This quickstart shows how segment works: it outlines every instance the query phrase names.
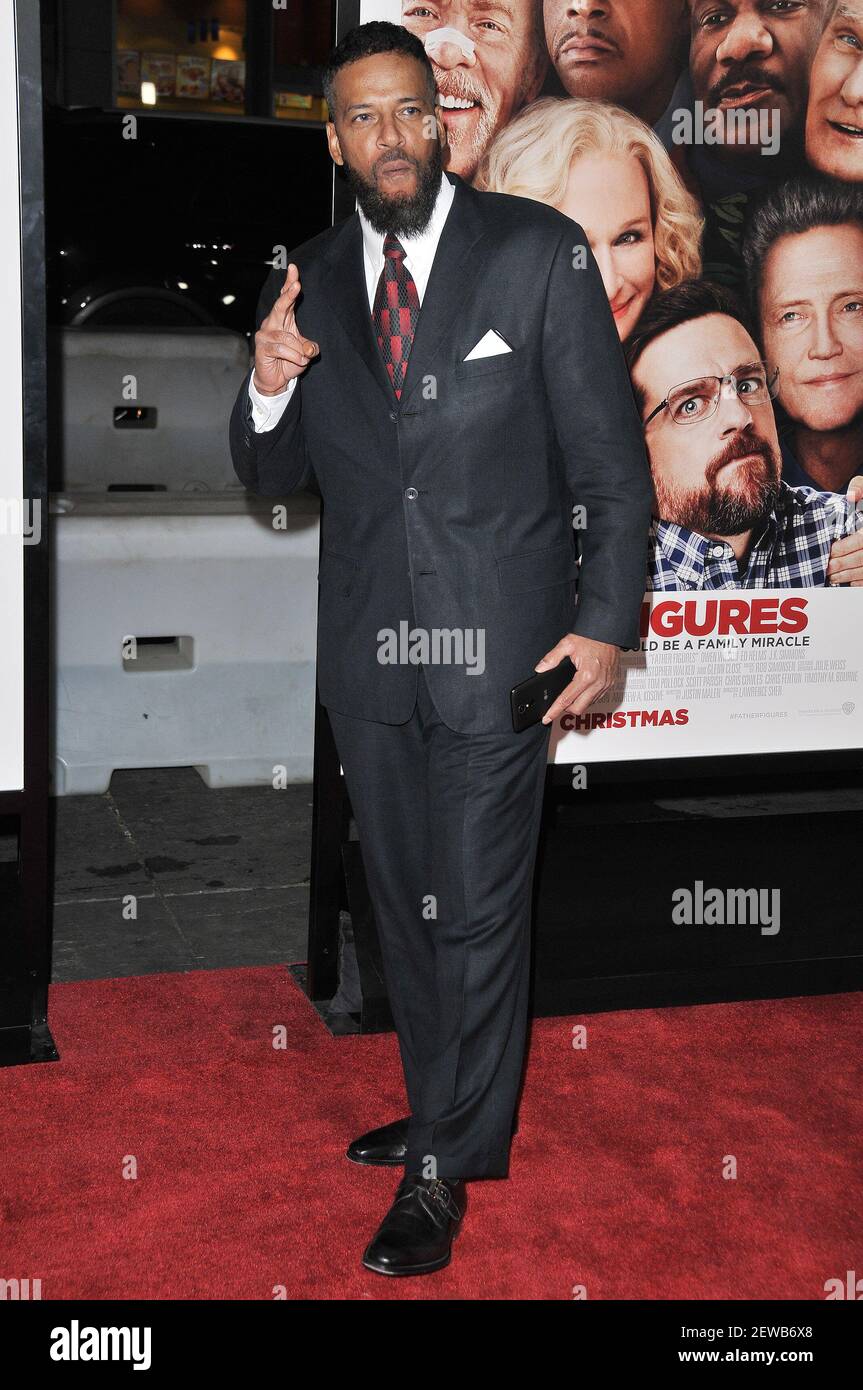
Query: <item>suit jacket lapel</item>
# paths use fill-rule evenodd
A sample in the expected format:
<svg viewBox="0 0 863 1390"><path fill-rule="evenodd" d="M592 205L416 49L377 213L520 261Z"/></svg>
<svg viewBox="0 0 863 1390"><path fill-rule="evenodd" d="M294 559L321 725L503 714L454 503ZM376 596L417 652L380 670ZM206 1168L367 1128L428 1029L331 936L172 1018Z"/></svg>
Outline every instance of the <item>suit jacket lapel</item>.
<svg viewBox="0 0 863 1390"><path fill-rule="evenodd" d="M332 292L329 302L340 321L356 352L384 394L391 408L396 398L377 343L367 293L362 232L358 216L355 212L342 226L328 257L331 265L330 280Z"/></svg>
<svg viewBox="0 0 863 1390"><path fill-rule="evenodd" d="M447 175L456 186L454 199L442 231L423 300L403 386L400 403L403 408L425 377L433 374L435 358L445 343L447 333L459 309L463 307L468 288L478 273L479 245L486 232L477 207L479 195L457 175Z"/></svg>
<svg viewBox="0 0 863 1390"><path fill-rule="evenodd" d="M457 175L447 175L456 186L454 199L442 231L423 300L400 401L396 397L377 344L367 295L361 226L356 213L347 219L329 254L333 295L331 303L354 348L383 392L390 406L404 406L423 379L433 373L434 360L444 343L446 333L463 302L467 289L475 275L480 242L486 233L477 206L478 194Z"/></svg>

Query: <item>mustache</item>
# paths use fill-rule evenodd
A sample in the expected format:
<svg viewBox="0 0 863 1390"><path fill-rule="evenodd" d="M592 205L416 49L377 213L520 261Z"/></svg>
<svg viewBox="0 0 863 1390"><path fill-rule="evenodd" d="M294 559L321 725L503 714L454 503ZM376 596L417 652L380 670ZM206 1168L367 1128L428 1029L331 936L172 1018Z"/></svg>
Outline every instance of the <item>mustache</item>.
<svg viewBox="0 0 863 1390"><path fill-rule="evenodd" d="M726 447L710 461L705 472L705 481L709 486L714 482L719 472L724 466L749 455L760 455L772 472L775 468L776 463L774 451L769 442L753 431L742 431L730 441Z"/></svg>
<svg viewBox="0 0 863 1390"><path fill-rule="evenodd" d="M613 48L619 54L620 48L616 41L595 25L591 25L568 30L555 42L553 57L555 62L566 43L575 38L592 38L597 39Z"/></svg>
<svg viewBox="0 0 863 1390"><path fill-rule="evenodd" d="M778 94L783 94L786 90L785 84L778 78L761 67L744 61L727 72L710 90L708 94L711 105L717 106L731 88L744 84L759 87L763 86L771 89Z"/></svg>
<svg viewBox="0 0 863 1390"><path fill-rule="evenodd" d="M415 168L419 168L419 161L413 156L405 152L393 152L392 154L383 156L375 162L374 168L375 170L388 163L399 163L406 162L412 164Z"/></svg>
<svg viewBox="0 0 863 1390"><path fill-rule="evenodd" d="M462 69L444 70L437 67L432 63L436 80L437 89L441 95L453 97L457 99L473 101L486 108L491 104L489 89Z"/></svg>

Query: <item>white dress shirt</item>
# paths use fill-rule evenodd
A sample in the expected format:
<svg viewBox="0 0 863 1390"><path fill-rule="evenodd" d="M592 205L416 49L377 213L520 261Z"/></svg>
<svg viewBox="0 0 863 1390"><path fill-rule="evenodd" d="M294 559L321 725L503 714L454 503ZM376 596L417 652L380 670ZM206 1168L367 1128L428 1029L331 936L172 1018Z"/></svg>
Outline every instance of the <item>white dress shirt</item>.
<svg viewBox="0 0 863 1390"><path fill-rule="evenodd" d="M421 305L424 296L442 230L451 207L455 192L455 185L442 173L441 183L429 224L422 233L414 236L403 236L399 238L406 252L404 263L414 280ZM384 265L383 249L385 236L372 227L362 210L357 209L362 231L364 251L364 266L369 307L372 313L377 288ZM252 373L249 385L255 431L259 433L275 428L291 398L298 377L293 379L284 391L276 396L263 396L255 387Z"/></svg>

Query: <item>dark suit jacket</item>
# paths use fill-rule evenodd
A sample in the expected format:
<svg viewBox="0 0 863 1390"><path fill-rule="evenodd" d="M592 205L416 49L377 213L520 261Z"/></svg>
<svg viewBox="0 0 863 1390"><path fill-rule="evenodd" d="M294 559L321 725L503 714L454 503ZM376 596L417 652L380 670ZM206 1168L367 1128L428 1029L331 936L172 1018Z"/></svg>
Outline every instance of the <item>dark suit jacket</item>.
<svg viewBox="0 0 863 1390"><path fill-rule="evenodd" d="M574 249L588 246L583 230L560 212L533 200L476 191L456 175L446 175L457 186L426 288L400 402L395 396L375 339L366 288L361 227L357 213L291 252L303 283L297 323L321 347L274 431L255 433L245 378L229 422L232 457L239 478L250 491L275 497L316 483L323 500L318 639L318 687L322 704L362 718L400 724L412 714L417 682L416 664L382 664L379 655L383 630L472 630L484 639L484 672L444 662L424 666L432 698L445 723L462 734L511 730L509 689L532 674L535 663L568 631L635 649L644 587L651 490L642 432L607 295L589 249L584 269ZM464 361L490 328L498 331L513 348L512 353ZM285 276L273 269L261 291L256 327L269 312ZM572 505L587 509L580 566L576 563ZM261 601L289 604L290 593L276 593Z"/></svg>

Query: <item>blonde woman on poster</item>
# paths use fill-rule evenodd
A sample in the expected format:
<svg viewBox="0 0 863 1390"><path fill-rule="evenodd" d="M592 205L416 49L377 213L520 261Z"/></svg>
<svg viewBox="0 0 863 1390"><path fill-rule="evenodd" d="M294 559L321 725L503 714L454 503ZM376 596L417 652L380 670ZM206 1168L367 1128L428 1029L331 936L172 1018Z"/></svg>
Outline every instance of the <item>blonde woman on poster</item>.
<svg viewBox="0 0 863 1390"><path fill-rule="evenodd" d="M655 289L667 289L701 273L700 241L703 224L696 202L684 187L659 139L637 118L621 107L579 98L563 99L545 98L524 109L495 140L482 163L476 186L487 190L532 198L556 207L583 228L600 270L621 340L632 332Z"/></svg>

